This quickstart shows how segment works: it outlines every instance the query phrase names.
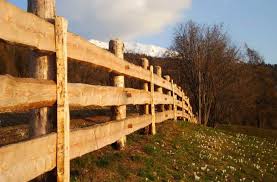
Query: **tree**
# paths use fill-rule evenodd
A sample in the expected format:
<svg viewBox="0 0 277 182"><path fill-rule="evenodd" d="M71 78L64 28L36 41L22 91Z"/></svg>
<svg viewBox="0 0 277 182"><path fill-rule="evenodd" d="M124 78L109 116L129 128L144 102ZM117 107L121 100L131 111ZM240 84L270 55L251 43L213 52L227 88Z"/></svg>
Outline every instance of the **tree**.
<svg viewBox="0 0 277 182"><path fill-rule="evenodd" d="M253 121L256 121L255 125L259 128L264 128L265 124L269 125L273 124L274 118L276 118L277 110L277 106L276 102L277 98L277 93L275 85L276 85L276 80L274 80L274 69L264 63L264 58L260 55L258 51L254 49L248 47L248 45L245 45L246 59L248 66L251 71L251 76L252 90L255 94L253 98L254 105L253 110Z"/></svg>
<svg viewBox="0 0 277 182"><path fill-rule="evenodd" d="M194 112L198 111L199 115L199 120L202 124L212 126L217 122L224 123L250 125L258 127L273 127L277 128L276 117L277 119L277 91L276 87L277 83L275 67L271 66L265 65L263 57L256 50L251 48L245 43L245 50L240 50L232 44L229 37L223 30L223 25L214 25L210 26L204 25L200 25L191 21L185 24L180 24L176 29L169 57L179 60L182 72L181 76L182 84L191 99Z"/></svg>
<svg viewBox="0 0 277 182"><path fill-rule="evenodd" d="M254 49L249 48L249 47L246 43L245 45L246 53L246 57L247 61L251 64L256 64L256 65L260 64L264 64L264 58Z"/></svg>
<svg viewBox="0 0 277 182"><path fill-rule="evenodd" d="M202 26L191 21L189 22L178 26L174 34L174 40L170 50L175 53L170 55L170 56L180 60L182 63L183 74L182 75L182 84L189 94L192 99L195 109L199 111L199 117L202 124L207 125L212 125L216 119L214 115L212 120L210 116L211 112L218 113L222 106L222 105L219 106L218 100L220 99L222 90L230 86L234 82L235 78L233 72L234 72L232 63L239 61L238 50L235 46L232 46L228 37L224 31L222 25Z"/></svg>

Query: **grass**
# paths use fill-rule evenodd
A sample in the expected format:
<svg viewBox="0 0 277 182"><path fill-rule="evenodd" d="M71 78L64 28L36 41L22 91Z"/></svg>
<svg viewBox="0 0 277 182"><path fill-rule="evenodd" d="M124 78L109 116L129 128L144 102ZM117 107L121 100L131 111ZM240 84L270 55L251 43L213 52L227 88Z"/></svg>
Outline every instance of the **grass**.
<svg viewBox="0 0 277 182"><path fill-rule="evenodd" d="M169 121L157 126L157 135L153 136L147 136L135 133L127 137L127 147L122 151L116 151L110 146L76 159L71 162L71 181L171 181L270 181L277 181L277 148L276 139L251 136L234 132L203 127L185 122L177 122Z"/></svg>
<svg viewBox="0 0 277 182"><path fill-rule="evenodd" d="M224 130L228 132L233 132L246 134L250 136L257 136L262 138L266 138L270 140L276 140L277 136L277 130L267 129L260 128L256 128L251 126L231 125L220 125L219 124L218 129Z"/></svg>

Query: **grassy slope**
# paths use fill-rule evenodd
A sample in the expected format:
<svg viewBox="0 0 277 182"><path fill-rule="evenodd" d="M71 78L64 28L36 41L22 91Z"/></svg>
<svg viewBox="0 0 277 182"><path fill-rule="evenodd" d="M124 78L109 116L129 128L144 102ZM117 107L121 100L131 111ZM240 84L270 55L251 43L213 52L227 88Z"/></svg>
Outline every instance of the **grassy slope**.
<svg viewBox="0 0 277 182"><path fill-rule="evenodd" d="M231 125L220 125L219 124L218 129L224 130L230 132L237 132L249 135L250 136L257 136L263 138L271 139L276 140L277 138L277 130L269 129L257 128L250 126Z"/></svg>
<svg viewBox="0 0 277 182"><path fill-rule="evenodd" d="M227 132L181 122L176 123L171 121L158 125L158 134L155 136L146 136L136 133L128 136L128 141L127 148L122 151L113 150L110 146L76 159L71 162L71 181L171 181L241 181L277 181L277 148L276 139L269 139Z"/></svg>

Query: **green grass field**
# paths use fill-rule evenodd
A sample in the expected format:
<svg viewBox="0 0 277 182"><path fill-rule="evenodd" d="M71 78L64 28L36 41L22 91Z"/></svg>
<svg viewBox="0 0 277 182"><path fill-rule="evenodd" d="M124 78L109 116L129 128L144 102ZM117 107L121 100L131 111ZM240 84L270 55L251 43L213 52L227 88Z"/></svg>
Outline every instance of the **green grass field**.
<svg viewBox="0 0 277 182"><path fill-rule="evenodd" d="M208 128L202 126L190 124L186 122L178 122L168 121L157 126L157 136L147 136L139 134L138 132L128 136L127 143L127 147L122 151L116 151L110 146L76 159L71 162L71 181L163 181L264 181L268 182L273 181L277 181L277 150L276 137L259 137L241 134L227 128L216 129Z"/></svg>

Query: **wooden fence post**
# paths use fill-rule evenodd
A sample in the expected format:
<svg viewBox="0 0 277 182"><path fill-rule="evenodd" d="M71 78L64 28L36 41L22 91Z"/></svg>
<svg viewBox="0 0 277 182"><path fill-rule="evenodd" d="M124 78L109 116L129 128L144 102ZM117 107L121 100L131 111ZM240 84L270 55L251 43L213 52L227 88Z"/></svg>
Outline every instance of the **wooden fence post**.
<svg viewBox="0 0 277 182"><path fill-rule="evenodd" d="M110 40L109 45L109 51L119 58L124 59L124 43L120 40L118 39L114 39L116 40ZM126 105L121 105L123 106L113 106L112 109L112 119L115 120L121 120L126 118ZM125 77L122 75L114 74L116 73L111 73L111 81L113 86L118 87L124 88L125 86ZM126 140L126 136L124 136L120 138L116 143L117 148L121 150L122 149L125 147Z"/></svg>
<svg viewBox="0 0 277 182"><path fill-rule="evenodd" d="M177 103L178 99L178 95L176 94L175 93L175 108L176 116L176 120L178 120L177 114L178 108ZM174 89L177 89L178 89L178 86L175 82L174 84ZM176 93L176 91L174 90L175 92Z"/></svg>
<svg viewBox="0 0 277 182"><path fill-rule="evenodd" d="M149 63L148 59L144 58L141 59L142 63L142 67L147 70L148 70L149 64ZM142 114L149 114L149 105L147 104L143 106L141 107L143 107L142 112ZM148 82L144 82L142 86L142 87L144 91L149 91L149 84ZM149 134L150 133L149 128L149 126L147 126L146 128L145 126L144 132L145 134Z"/></svg>
<svg viewBox="0 0 277 182"><path fill-rule="evenodd" d="M188 113L190 118L189 117L190 121L191 121L193 117L192 112L192 110L190 109L192 109L188 98L186 95L185 100L187 104L188 109Z"/></svg>
<svg viewBox="0 0 277 182"><path fill-rule="evenodd" d="M180 91L181 91L181 87L176 84L175 83L175 88L179 90ZM177 116L177 120L182 120L182 116L178 117ZM181 97L176 94L176 103L178 100L178 96L179 97ZM176 113L178 110L178 106L176 106ZM179 101L183 101L181 100L179 100ZM176 104L176 105L177 105L178 104Z"/></svg>
<svg viewBox="0 0 277 182"><path fill-rule="evenodd" d="M177 121L177 114L176 111L177 113L176 102L175 87L175 86L173 82L173 80L171 80L172 91L173 103L173 109L174 117L174 121Z"/></svg>
<svg viewBox="0 0 277 182"><path fill-rule="evenodd" d="M151 84L150 82L151 88L151 111L152 119L151 130L151 134L154 135L156 134L156 128L155 124L156 120L155 113L154 95L155 92L154 87L154 76L153 67L151 64L150 68L151 76Z"/></svg>
<svg viewBox="0 0 277 182"><path fill-rule="evenodd" d="M70 125L69 106L68 100L67 75L67 31L68 21L61 17L55 17L55 31L56 53L57 77L57 182L69 182L70 178L70 171L69 142Z"/></svg>
<svg viewBox="0 0 277 182"><path fill-rule="evenodd" d="M44 108L36 109L32 112L32 119L30 119L30 137L35 137L43 135L48 133L52 131L53 126L52 125L55 119L54 114L54 109L45 107ZM54 72L55 68L55 59L54 55L47 55L44 53L32 52L32 64L30 72L35 78L40 79L50 79L55 80L56 76ZM54 22L56 11L55 4L55 0L28 0L28 12L32 13L36 15L41 18L48 20L46 21Z"/></svg>
<svg viewBox="0 0 277 182"><path fill-rule="evenodd" d="M171 76L168 75L164 76L167 81L170 82L170 77ZM172 104L169 104L167 109L170 110L172 110ZM171 96L171 92L170 89L167 93L167 95Z"/></svg>
<svg viewBox="0 0 277 182"><path fill-rule="evenodd" d="M160 66L156 66L156 74L160 77L162 77L162 68ZM159 112L164 112L165 110L165 106L164 105L160 105L158 109ZM157 90L157 92L162 93L163 93L163 88L162 87L158 87Z"/></svg>
<svg viewBox="0 0 277 182"><path fill-rule="evenodd" d="M183 90L182 92L182 112L183 120L185 121L186 120L185 117L185 109L184 104L185 106L184 95L185 97Z"/></svg>

